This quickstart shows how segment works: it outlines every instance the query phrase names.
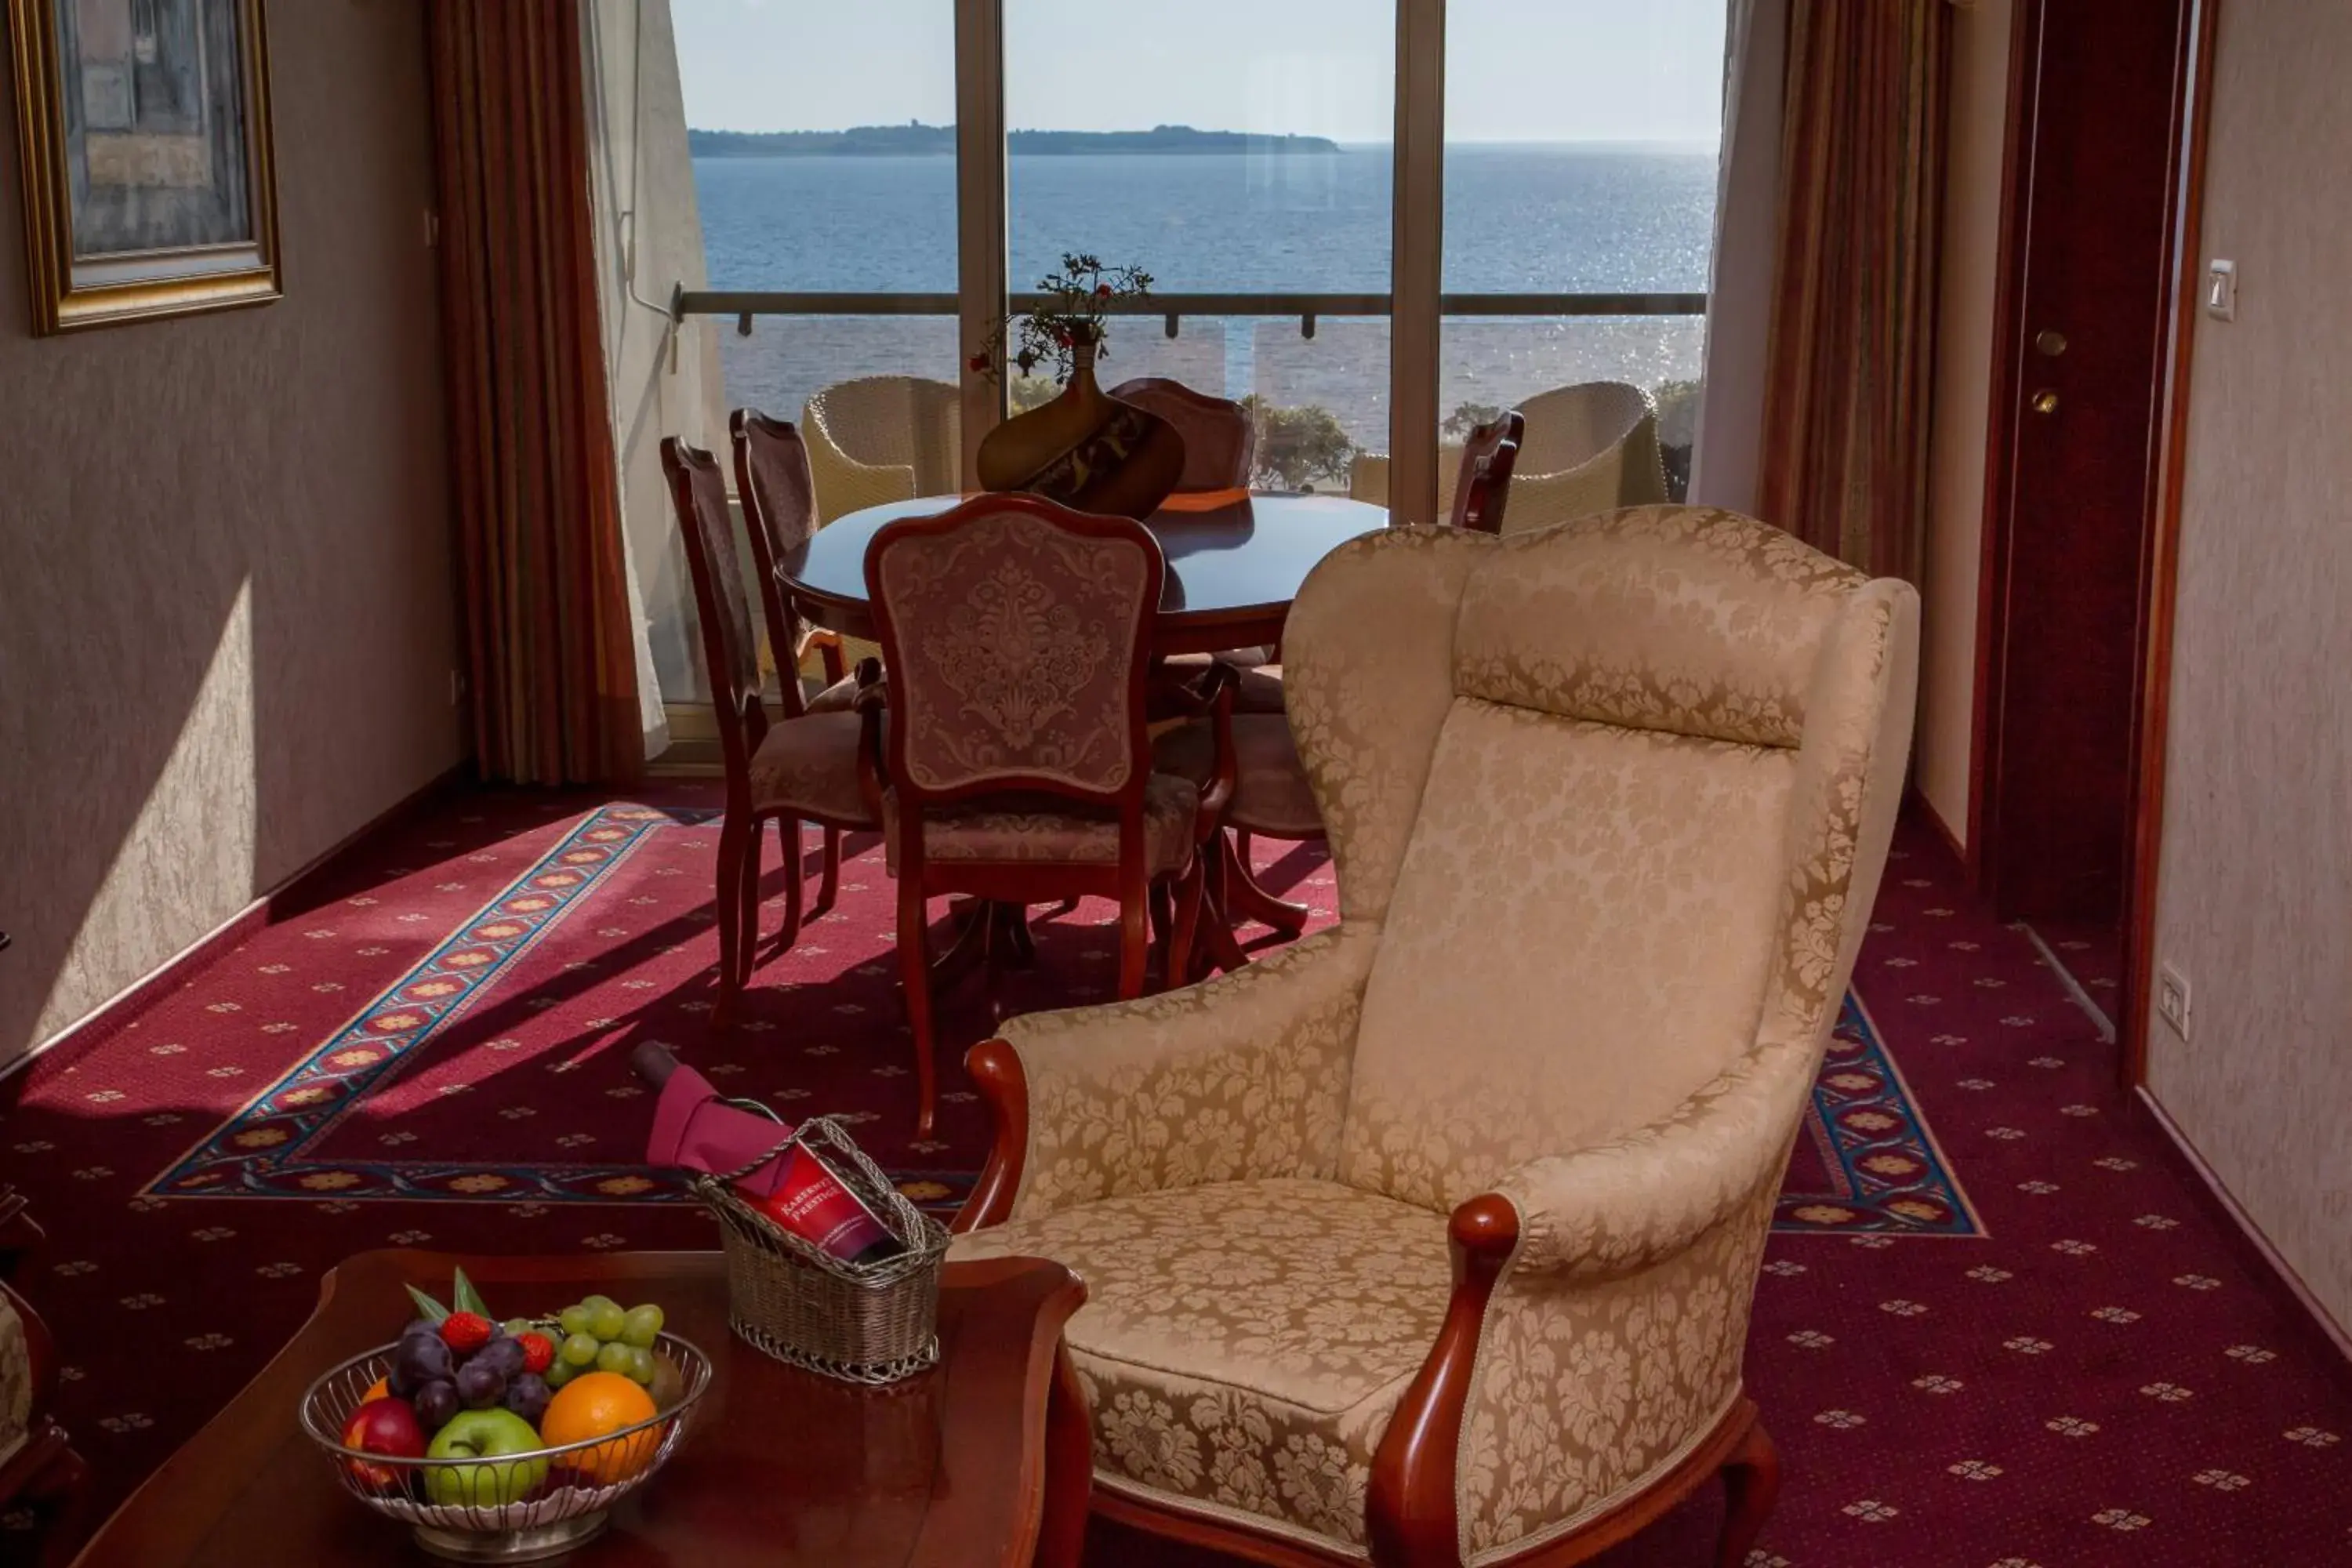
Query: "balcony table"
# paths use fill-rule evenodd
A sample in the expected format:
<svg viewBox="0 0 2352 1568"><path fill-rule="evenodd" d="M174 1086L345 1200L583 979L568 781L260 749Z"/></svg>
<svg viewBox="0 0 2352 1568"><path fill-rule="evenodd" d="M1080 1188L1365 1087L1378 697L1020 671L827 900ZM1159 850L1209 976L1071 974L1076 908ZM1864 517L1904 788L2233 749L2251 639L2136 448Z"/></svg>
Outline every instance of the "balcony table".
<svg viewBox="0 0 2352 1568"><path fill-rule="evenodd" d="M446 1295L453 1266L462 1266L499 1310L537 1315L595 1292L663 1305L670 1327L710 1356L715 1374L684 1443L646 1487L615 1507L606 1531L560 1559L566 1568L654 1568L661 1563L777 1568L1076 1568L1092 1481L1087 1415L1062 1348L1061 1329L1084 1299L1083 1285L1062 1266L1030 1258L947 1266L940 1300L940 1364L880 1390L835 1382L772 1360L729 1332L725 1267L719 1252L475 1258L385 1249L349 1258L322 1281L320 1306L287 1348L133 1495L76 1561L77 1568L246 1568L266 1563L416 1568L426 1562L404 1525L375 1515L349 1495L297 1420L307 1385L340 1361L388 1341L412 1315L403 1283Z"/></svg>
<svg viewBox="0 0 2352 1568"><path fill-rule="evenodd" d="M1165 586L1151 647L1159 656L1277 644L1292 602L1310 570L1339 544L1388 525L1387 509L1343 497L1233 492L1171 497L1145 524L1160 542L1166 561ZM882 526L897 518L935 514L967 498L934 495L848 512L815 532L804 546L783 556L776 564L785 590L806 619L845 635L873 639L875 629L863 572L866 546Z"/></svg>

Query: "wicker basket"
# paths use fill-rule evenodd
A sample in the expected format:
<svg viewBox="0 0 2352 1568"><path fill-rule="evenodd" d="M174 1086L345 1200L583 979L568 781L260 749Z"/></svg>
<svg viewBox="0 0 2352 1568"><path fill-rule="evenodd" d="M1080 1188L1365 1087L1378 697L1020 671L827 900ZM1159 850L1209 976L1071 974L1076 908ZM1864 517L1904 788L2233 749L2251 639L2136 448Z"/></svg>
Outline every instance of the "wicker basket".
<svg viewBox="0 0 2352 1568"><path fill-rule="evenodd" d="M819 1117L803 1123L763 1159L739 1172L696 1176L693 1188L720 1220L729 1276L730 1328L746 1342L780 1360L845 1381L876 1385L903 1379L937 1363L936 1314L940 1271L950 1240L946 1228L910 1202L832 1119ZM743 1199L733 1182L797 1144L806 1148L879 1216L907 1251L877 1264L846 1263L786 1230ZM773 1117L773 1111L753 1100L728 1102Z"/></svg>

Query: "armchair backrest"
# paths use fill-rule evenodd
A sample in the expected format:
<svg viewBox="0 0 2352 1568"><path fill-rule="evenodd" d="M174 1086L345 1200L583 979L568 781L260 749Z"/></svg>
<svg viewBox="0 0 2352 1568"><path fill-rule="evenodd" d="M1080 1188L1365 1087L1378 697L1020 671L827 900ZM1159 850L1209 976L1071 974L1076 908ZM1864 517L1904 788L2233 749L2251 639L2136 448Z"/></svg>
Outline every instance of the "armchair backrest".
<svg viewBox="0 0 2352 1568"><path fill-rule="evenodd" d="M1871 580L1759 521L1708 509L1655 505L1499 538L1457 530L1401 530L1355 542L1318 567L1297 600L1285 637L1288 710L1333 840L1344 921L1377 922L1380 947L1362 1005L1339 1173L1351 1184L1443 1209L1486 1189L1525 1160L1600 1145L1667 1115L1765 1041L1825 1042L1876 889L1908 746L1916 655L1916 596L1906 584Z"/></svg>
<svg viewBox="0 0 2352 1568"><path fill-rule="evenodd" d="M877 531L864 563L889 682L888 773L902 800L920 801L1029 790L1139 811L1151 757L1145 701L1150 637L1164 584L1164 561L1157 540L1138 522L1076 511L1025 495L984 495L938 515L899 519Z"/></svg>

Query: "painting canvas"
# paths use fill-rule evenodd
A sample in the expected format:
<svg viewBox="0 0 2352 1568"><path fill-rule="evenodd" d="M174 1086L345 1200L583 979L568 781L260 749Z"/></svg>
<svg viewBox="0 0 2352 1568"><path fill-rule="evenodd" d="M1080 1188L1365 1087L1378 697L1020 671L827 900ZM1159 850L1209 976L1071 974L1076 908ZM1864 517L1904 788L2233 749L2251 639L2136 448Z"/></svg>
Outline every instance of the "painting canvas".
<svg viewBox="0 0 2352 1568"><path fill-rule="evenodd" d="M261 302L279 295L268 107L267 59L260 0L11 0L36 329L44 332L142 317Z"/></svg>

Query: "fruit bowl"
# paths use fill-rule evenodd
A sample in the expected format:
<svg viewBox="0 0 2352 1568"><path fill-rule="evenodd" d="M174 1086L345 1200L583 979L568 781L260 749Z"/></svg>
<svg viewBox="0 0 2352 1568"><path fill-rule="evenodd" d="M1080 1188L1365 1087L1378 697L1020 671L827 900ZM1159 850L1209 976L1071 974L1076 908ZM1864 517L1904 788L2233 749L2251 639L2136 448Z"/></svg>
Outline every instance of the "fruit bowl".
<svg viewBox="0 0 2352 1568"><path fill-rule="evenodd" d="M340 1436L373 1385L390 1373L397 1345L383 1345L337 1365L311 1384L300 1404L300 1425L325 1455L346 1490L375 1512L410 1526L420 1547L433 1555L457 1562L522 1563L561 1554L602 1531L611 1507L649 1480L680 1444L713 1373L708 1357L689 1341L664 1332L656 1347L677 1366L683 1388L674 1404L652 1417L575 1442L462 1458L404 1458L343 1446Z"/></svg>

